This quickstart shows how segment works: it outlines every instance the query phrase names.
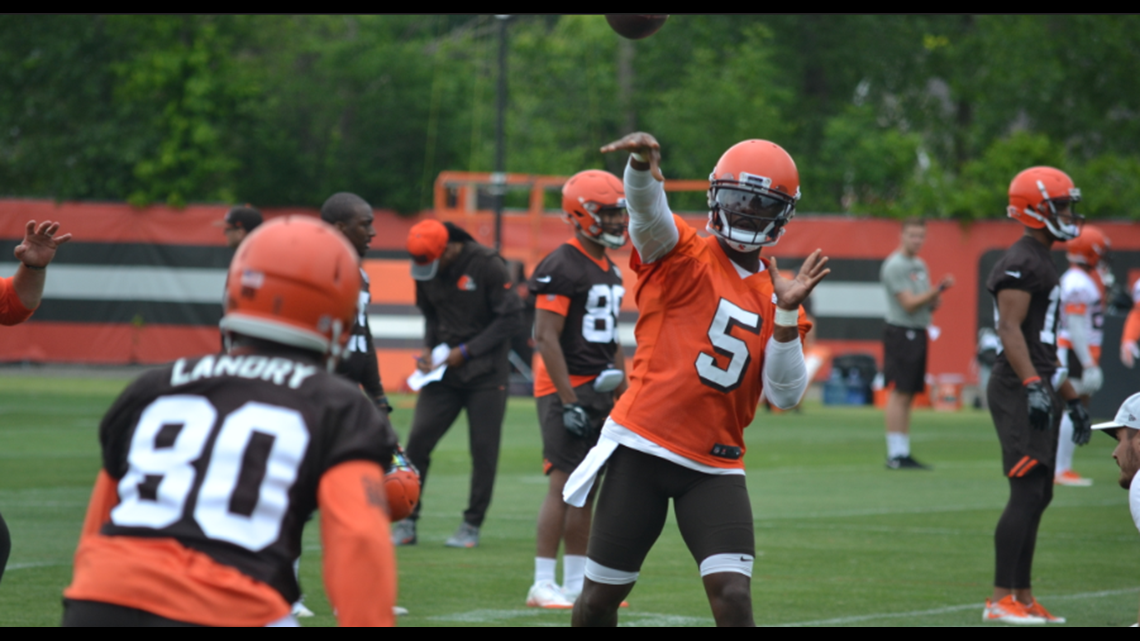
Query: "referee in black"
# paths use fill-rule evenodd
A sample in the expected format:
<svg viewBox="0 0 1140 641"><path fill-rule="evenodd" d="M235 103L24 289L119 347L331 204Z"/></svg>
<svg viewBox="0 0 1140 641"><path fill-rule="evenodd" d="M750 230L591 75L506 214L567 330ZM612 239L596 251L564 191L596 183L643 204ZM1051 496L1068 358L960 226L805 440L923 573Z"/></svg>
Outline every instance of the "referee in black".
<svg viewBox="0 0 1140 641"><path fill-rule="evenodd" d="M431 453L464 408L467 412L472 472L469 502L460 527L446 543L448 547L470 548L478 545L480 528L491 500L499 452L501 430L508 394L510 338L523 327L523 303L512 289L506 262L497 252L476 242L467 232L454 225L428 219L412 227L406 244L413 261L412 275L416 281L416 304L425 317L425 347L417 365L422 372L431 371L432 350L443 343L450 347L442 380L426 385L420 392L405 454L421 473L421 483L426 487ZM411 516L394 526L393 539L396 545L416 544L416 525L423 503L422 499Z"/></svg>

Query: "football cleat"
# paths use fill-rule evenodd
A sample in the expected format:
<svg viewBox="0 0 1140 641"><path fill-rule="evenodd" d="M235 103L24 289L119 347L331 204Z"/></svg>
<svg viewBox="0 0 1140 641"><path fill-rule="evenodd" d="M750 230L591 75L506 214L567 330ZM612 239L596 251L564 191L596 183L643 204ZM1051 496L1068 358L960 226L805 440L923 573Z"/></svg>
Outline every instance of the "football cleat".
<svg viewBox="0 0 1140 641"><path fill-rule="evenodd" d="M473 526L464 522L457 530L445 543L446 547L461 548L473 548L477 546L479 542L479 527Z"/></svg>
<svg viewBox="0 0 1140 641"><path fill-rule="evenodd" d="M398 606L393 606L393 615L398 617L401 616L407 616L409 612L406 608L396 605Z"/></svg>
<svg viewBox="0 0 1140 641"><path fill-rule="evenodd" d="M1048 623L1063 624L1066 622L1066 618L1054 616L1050 613L1038 602L1034 599L1032 604L1025 609L1029 615L1039 617L1043 619Z"/></svg>
<svg viewBox="0 0 1140 641"><path fill-rule="evenodd" d="M1071 470L1067 470L1056 475L1053 482L1057 485L1076 487L1087 487L1093 485L1093 480L1081 476L1077 473Z"/></svg>
<svg viewBox="0 0 1140 641"><path fill-rule="evenodd" d="M895 457L888 460L886 464L889 469L906 469L929 470L933 469L929 466L921 463L908 455L907 456Z"/></svg>
<svg viewBox="0 0 1140 641"><path fill-rule="evenodd" d="M533 584L528 592L526 606L548 609L573 609L574 601L566 597L560 587L549 581L545 581Z"/></svg>
<svg viewBox="0 0 1140 641"><path fill-rule="evenodd" d="M1029 614L1025 606L1014 599L1012 595L1008 595L996 603L992 603L990 599L986 599L983 615L983 622L999 622L1022 625L1036 625L1043 624L1047 621L1042 617Z"/></svg>
<svg viewBox="0 0 1140 641"><path fill-rule="evenodd" d="M415 520L404 520L394 524L391 530L392 541L393 545L398 546L414 545L417 543L416 524Z"/></svg>

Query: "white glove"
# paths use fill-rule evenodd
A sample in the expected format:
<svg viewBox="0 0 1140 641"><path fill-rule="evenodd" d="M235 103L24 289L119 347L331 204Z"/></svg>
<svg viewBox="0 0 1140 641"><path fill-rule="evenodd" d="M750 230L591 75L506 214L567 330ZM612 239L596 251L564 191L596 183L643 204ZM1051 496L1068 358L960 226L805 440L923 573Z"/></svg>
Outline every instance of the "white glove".
<svg viewBox="0 0 1140 641"><path fill-rule="evenodd" d="M1103 384L1103 374L1101 368L1095 365L1091 367L1086 367L1083 371L1081 379L1081 390L1083 394L1090 395L1099 390Z"/></svg>

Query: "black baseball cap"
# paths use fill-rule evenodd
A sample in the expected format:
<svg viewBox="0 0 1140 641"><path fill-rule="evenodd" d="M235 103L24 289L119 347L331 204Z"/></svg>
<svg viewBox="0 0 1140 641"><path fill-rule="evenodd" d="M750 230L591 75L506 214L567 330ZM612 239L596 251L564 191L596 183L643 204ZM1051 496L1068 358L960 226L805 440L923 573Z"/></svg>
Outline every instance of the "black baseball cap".
<svg viewBox="0 0 1140 641"><path fill-rule="evenodd" d="M263 222L263 217L259 210L248 205L239 205L231 208L227 213L222 221L217 225L229 225L242 228L248 233L252 231Z"/></svg>

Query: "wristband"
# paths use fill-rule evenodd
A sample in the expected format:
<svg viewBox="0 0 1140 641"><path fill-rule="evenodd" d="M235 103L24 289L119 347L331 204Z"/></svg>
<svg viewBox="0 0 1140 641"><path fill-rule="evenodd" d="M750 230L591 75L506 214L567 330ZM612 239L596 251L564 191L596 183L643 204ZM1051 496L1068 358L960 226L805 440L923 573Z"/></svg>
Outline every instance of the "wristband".
<svg viewBox="0 0 1140 641"><path fill-rule="evenodd" d="M460 352L466 361L470 361L471 357L465 344L461 344L459 347Z"/></svg>
<svg viewBox="0 0 1140 641"><path fill-rule="evenodd" d="M25 268L35 270L42 270L46 269L46 266L32 266L25 263L21 263Z"/></svg>
<svg viewBox="0 0 1140 641"><path fill-rule="evenodd" d="M775 314L775 323L777 326L790 327L798 327L798 310L787 310L777 307Z"/></svg>
<svg viewBox="0 0 1140 641"><path fill-rule="evenodd" d="M1022 381L1023 386L1027 386L1031 384L1036 382L1040 382L1041 380L1040 376L1034 376Z"/></svg>
<svg viewBox="0 0 1140 641"><path fill-rule="evenodd" d="M639 162L643 163L647 163L648 161L642 154L635 152L630 152L631 158Z"/></svg>

